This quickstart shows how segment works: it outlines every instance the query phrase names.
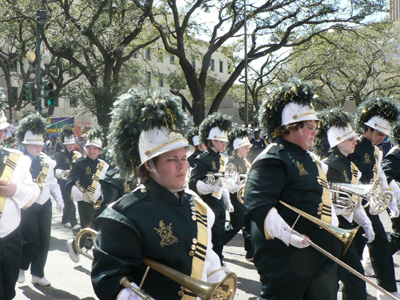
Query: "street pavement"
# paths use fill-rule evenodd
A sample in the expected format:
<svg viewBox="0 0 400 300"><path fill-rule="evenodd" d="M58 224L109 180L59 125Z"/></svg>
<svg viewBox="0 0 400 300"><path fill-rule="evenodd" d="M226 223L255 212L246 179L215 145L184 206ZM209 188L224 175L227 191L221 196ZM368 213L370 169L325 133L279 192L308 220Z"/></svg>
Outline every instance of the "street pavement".
<svg viewBox="0 0 400 300"><path fill-rule="evenodd" d="M70 300L92 300L97 299L92 287L90 278L91 262L88 258L81 256L79 263L74 263L69 257L66 247L66 241L76 235L71 229L65 228L61 225L61 214L57 212L53 204L52 238L47 263L45 269L45 276L51 283L51 287L43 287L31 284L31 276L29 271L25 272L26 278L25 282L22 284L17 283L16 288L17 296L13 299L22 300L30 299L39 300L57 299ZM224 249L225 263L238 276L238 287L235 298L237 300L241 300L248 299L255 300L260 290L259 276L254 266L251 262L246 261L242 235L238 234ZM396 278L400 279L400 254L394 254L394 260L395 264ZM390 221L386 213L382 213L381 218L388 232L390 230ZM376 299L376 290L367 285L368 295L368 300ZM343 298L340 292L338 293L338 300ZM368 277L372 280L375 281L375 277ZM398 280L398 288L400 291L400 285ZM147 291L151 296L151 291Z"/></svg>

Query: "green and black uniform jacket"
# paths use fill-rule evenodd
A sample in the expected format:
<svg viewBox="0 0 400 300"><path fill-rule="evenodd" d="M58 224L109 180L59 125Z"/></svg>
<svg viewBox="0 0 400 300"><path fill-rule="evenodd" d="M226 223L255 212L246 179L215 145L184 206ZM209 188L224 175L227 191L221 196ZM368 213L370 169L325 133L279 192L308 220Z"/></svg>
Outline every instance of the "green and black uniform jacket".
<svg viewBox="0 0 400 300"><path fill-rule="evenodd" d="M335 148L328 158L326 158L322 161L329 166L328 170L327 175L328 182L337 183L351 183L352 177L351 166L351 162L349 158L344 155L338 150Z"/></svg>
<svg viewBox="0 0 400 300"><path fill-rule="evenodd" d="M350 160L357 166L359 170L362 174L360 181L363 184L370 184L371 179L373 179L374 175L373 168L375 164L375 156L374 158L375 146L363 135L356 146L354 153L350 154L349 155Z"/></svg>
<svg viewBox="0 0 400 300"><path fill-rule="evenodd" d="M190 156L188 157L188 161L191 168L194 168L195 166L195 161L196 157L202 153L204 152L200 150L196 147L196 149L194 153Z"/></svg>
<svg viewBox="0 0 400 300"><path fill-rule="evenodd" d="M67 179L65 184L67 192L71 194L72 187L74 186L77 180L86 190L91 184L93 180L92 178L93 174L96 174L97 170L97 166L100 161L98 159L94 160L87 156L88 157L81 157L76 160L72 164L72 168Z"/></svg>
<svg viewBox="0 0 400 300"><path fill-rule="evenodd" d="M393 180L400 182L400 150L398 146L394 146L389 152L384 159L382 163L382 169L386 175L387 181L389 184Z"/></svg>

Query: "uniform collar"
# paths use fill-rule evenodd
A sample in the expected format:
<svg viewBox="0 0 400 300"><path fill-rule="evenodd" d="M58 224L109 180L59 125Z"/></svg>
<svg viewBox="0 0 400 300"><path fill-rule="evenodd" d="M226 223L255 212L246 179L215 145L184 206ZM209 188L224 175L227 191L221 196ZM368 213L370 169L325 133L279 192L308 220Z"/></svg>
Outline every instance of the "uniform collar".
<svg viewBox="0 0 400 300"><path fill-rule="evenodd" d="M219 153L214 151L211 147L208 147L207 151L212 155L218 156L219 154Z"/></svg>
<svg viewBox="0 0 400 300"><path fill-rule="evenodd" d="M366 146L372 147L374 146L370 140L369 142L369 138L368 140L364 135L362 137L361 135L360 141L361 139L361 143L362 143Z"/></svg>
<svg viewBox="0 0 400 300"><path fill-rule="evenodd" d="M159 184L151 178L149 178L144 185L158 198L167 203L171 205L177 206L181 206L183 202L183 194L185 193L180 192L178 193L179 197L172 193L168 190Z"/></svg>
<svg viewBox="0 0 400 300"><path fill-rule="evenodd" d="M283 145L286 149L293 151L300 154L305 154L306 152L306 150L305 150L296 144L293 143L283 139L283 138L278 137L274 139L274 141L275 143Z"/></svg>

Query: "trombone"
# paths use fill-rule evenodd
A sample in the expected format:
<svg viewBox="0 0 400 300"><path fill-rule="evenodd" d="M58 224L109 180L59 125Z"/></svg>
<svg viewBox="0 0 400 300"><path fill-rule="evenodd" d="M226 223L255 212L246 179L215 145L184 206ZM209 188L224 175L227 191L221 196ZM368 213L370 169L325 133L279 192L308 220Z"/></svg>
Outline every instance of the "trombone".
<svg viewBox="0 0 400 300"><path fill-rule="evenodd" d="M222 281L218 283L209 283L193 278L160 263L148 258L143 258L143 263L148 266L146 271L138 288L133 287L126 276L120 279L120 285L131 290L137 294L140 298L150 300L156 300L142 290L142 287L150 268L155 270L178 283L194 293L202 300L209 300L213 299L224 300L232 300L235 296L237 285L237 276L232 272L226 275ZM80 253L93 260L93 256L84 253L79 245L82 237L85 237L84 245L89 246L89 250L93 245L93 241L97 234L95 230L88 228L84 228L76 235L75 245L79 253ZM86 241L90 241L87 245L86 245Z"/></svg>
<svg viewBox="0 0 400 300"><path fill-rule="evenodd" d="M87 252L93 247L94 243L93 241L97 234L98 233L94 230L90 228L85 228L81 230L80 230L76 236L75 241L75 246L78 252L88 258L92 260L94 259L92 255ZM80 246L83 245L82 247Z"/></svg>
<svg viewBox="0 0 400 300"><path fill-rule="evenodd" d="M95 200L91 194L77 181L75 185L76 185L79 190L81 191L88 201L90 203L93 205L93 209L96 210L100 209L101 207L102 201L100 200Z"/></svg>
<svg viewBox="0 0 400 300"><path fill-rule="evenodd" d="M326 230L342 241L344 245L344 253L346 252L352 241L359 227L355 228L351 230L346 230L332 225L327 223L292 206L282 201L278 201L283 205ZM326 256L350 272L383 293L391 299L395 300L399 300L398 298L391 294L386 290L378 285L374 282L334 256L330 253L311 241L309 237L306 236L299 233L292 228L292 232L297 235L305 239L312 247Z"/></svg>

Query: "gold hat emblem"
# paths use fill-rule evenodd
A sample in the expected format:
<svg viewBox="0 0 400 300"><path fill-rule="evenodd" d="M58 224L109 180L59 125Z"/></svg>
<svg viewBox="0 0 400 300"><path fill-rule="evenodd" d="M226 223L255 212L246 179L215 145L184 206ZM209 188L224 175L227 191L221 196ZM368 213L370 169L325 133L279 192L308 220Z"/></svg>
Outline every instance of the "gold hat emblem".
<svg viewBox="0 0 400 300"><path fill-rule="evenodd" d="M172 228L172 223L169 224L169 226L166 226L162 219L159 223L160 227L161 228L154 228L160 236L161 237L161 241L160 243L161 247L162 247L174 244L174 243L178 242L178 238L174 236L173 237Z"/></svg>

